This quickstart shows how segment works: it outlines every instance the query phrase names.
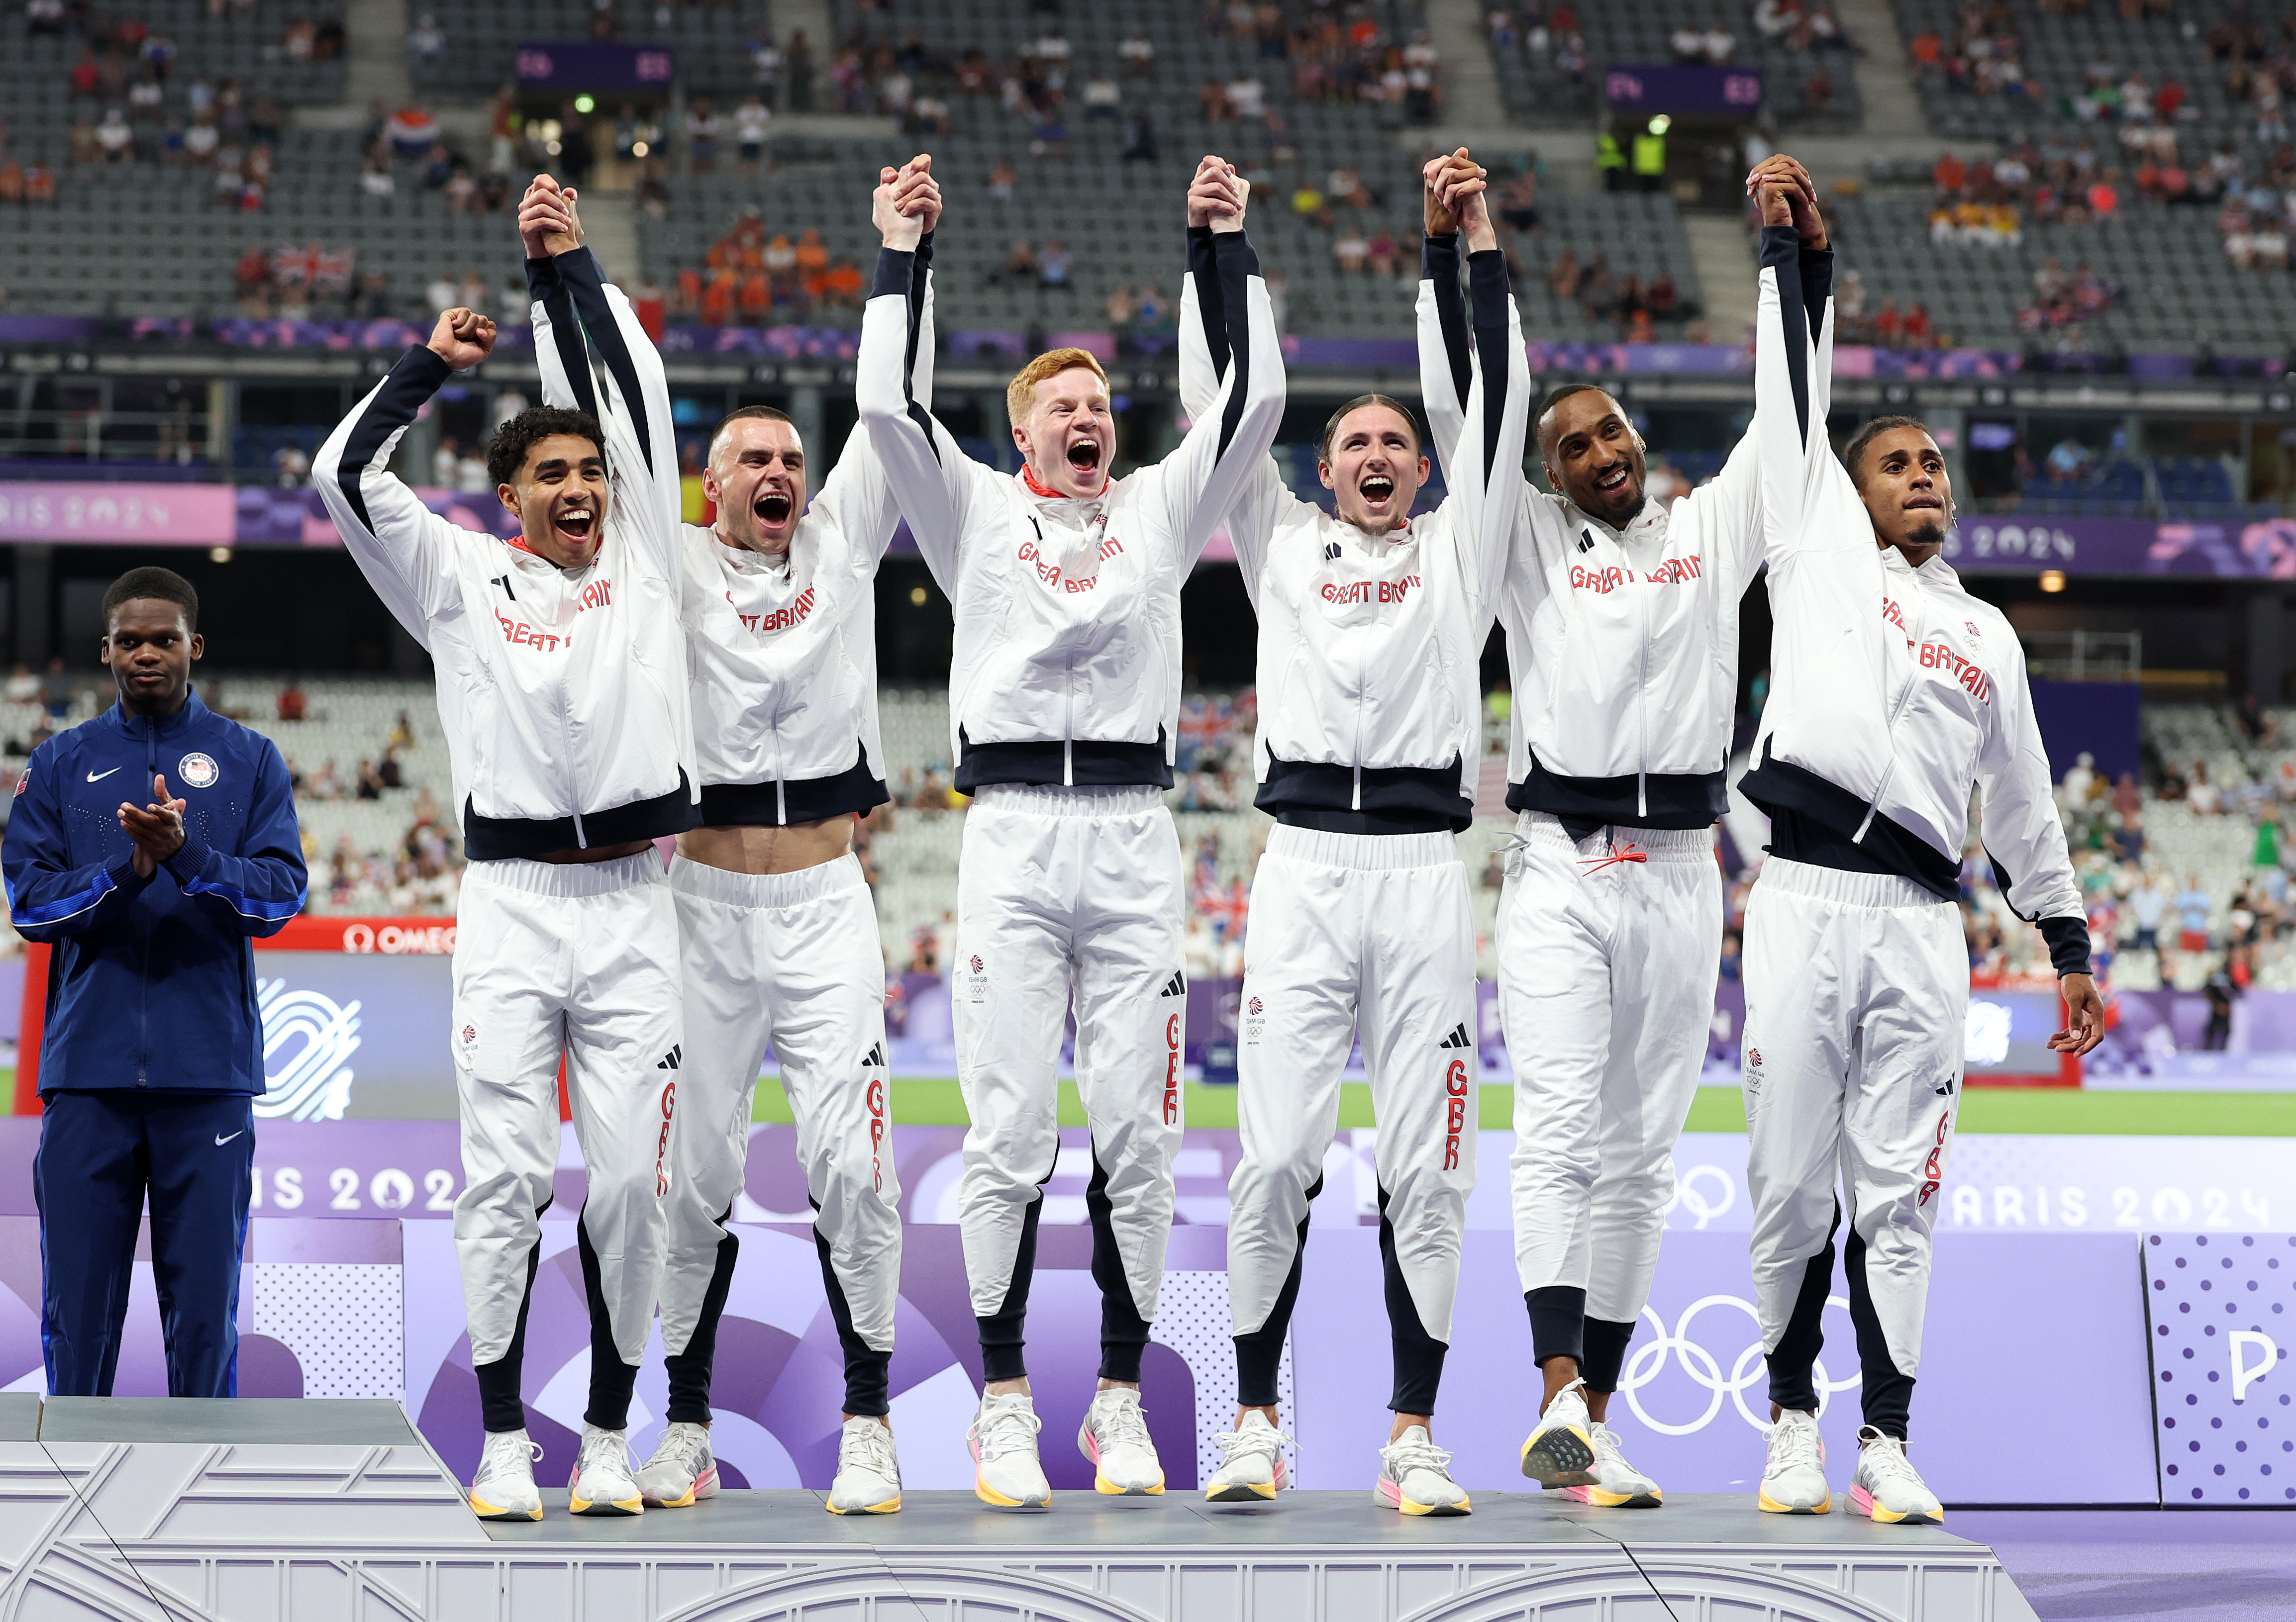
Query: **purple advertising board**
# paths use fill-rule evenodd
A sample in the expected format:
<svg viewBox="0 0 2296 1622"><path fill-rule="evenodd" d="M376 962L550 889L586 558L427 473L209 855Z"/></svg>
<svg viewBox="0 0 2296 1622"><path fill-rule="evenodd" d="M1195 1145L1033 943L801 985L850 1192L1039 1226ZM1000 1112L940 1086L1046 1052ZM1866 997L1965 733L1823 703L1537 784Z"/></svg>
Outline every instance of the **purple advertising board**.
<svg viewBox="0 0 2296 1622"><path fill-rule="evenodd" d="M665 45L576 40L526 42L516 46L513 71L521 88L551 90L668 93L674 70L674 53Z"/></svg>
<svg viewBox="0 0 2296 1622"><path fill-rule="evenodd" d="M230 545L237 528L234 491L230 486L176 483L142 484L118 482L61 483L0 480L0 542L60 542L86 545Z"/></svg>
<svg viewBox="0 0 2296 1622"><path fill-rule="evenodd" d="M2161 1501L2165 1505L2284 1507L2296 1503L2296 1233L2149 1234L2143 1248L2145 1304L2149 1309Z"/></svg>
<svg viewBox="0 0 2296 1622"><path fill-rule="evenodd" d="M1732 117L1751 119L1758 114L1762 100L1761 73L1746 67L1613 62L1603 73L1603 94L1613 112L1642 112Z"/></svg>
<svg viewBox="0 0 2296 1622"><path fill-rule="evenodd" d="M2071 574L2236 578L2296 579L2296 520L2279 518L2213 521L2158 520L2141 519L2032 517L1998 514L1967 517L1948 537L1943 556L1961 573L2032 574L2050 568Z"/></svg>

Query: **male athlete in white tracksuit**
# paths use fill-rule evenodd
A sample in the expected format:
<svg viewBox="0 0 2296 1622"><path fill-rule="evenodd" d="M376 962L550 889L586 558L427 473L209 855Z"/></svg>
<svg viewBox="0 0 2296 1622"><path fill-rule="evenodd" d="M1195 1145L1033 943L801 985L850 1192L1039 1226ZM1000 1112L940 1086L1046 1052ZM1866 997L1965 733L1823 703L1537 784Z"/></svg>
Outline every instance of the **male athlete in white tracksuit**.
<svg viewBox="0 0 2296 1622"><path fill-rule="evenodd" d="M1337 516L1292 495L1272 459L1263 463L1227 518L1244 585L1259 616L1257 805L1278 817L1253 880L1238 1055L1242 1157L1232 1179L1228 1279L1237 1354L1239 1419L1205 1495L1217 1503L1269 1498L1284 1482L1276 1405L1278 1363L1299 1285L1309 1214L1337 1124L1341 1072L1360 1027L1377 1120L1382 1248L1393 1356L1393 1420L1374 1492L1404 1514L1466 1514L1471 1504L1429 1434L1450 1324L1475 1153L1475 930L1468 882L1454 835L1471 823L1472 786L1481 753L1480 657L1512 526L1529 393L1521 331L1475 170L1457 209L1430 193L1426 253L1430 277L1457 283L1461 227L1467 233L1479 355L1490 373L1474 387L1444 502L1430 513L1410 515L1429 468L1409 412L1382 395L1341 406L1324 431L1322 480L1336 493ZM1182 324L1181 397L1193 414L1209 406L1228 359L1218 341L1221 293L1210 231L1193 232Z"/></svg>
<svg viewBox="0 0 2296 1622"><path fill-rule="evenodd" d="M1905 1455L1907 1413L1918 1363L1935 1219L1961 1089L1969 967L1957 896L1972 790L1980 796L1983 842L2010 905L2044 934L2072 1017L2052 1047L2086 1053L2103 1034L2081 895L2068 854L2016 634L2001 611L1969 594L1939 554L1954 514L1943 456L1921 424L1902 417L1868 422L1837 463L1824 429L1833 336L1824 227L1807 193L1780 198L1812 252L1801 254L1802 300L1821 317L1786 375L1757 378L1774 400L1791 388L1803 454L1763 463L1774 621L1773 687L1742 791L1772 817L1772 844L1746 910L1743 1085L1749 1124L1754 1283L1775 1409L1759 1508L1807 1514L1830 1509L1811 1377L1840 1226L1847 1216L1846 1273L1863 1376L1861 1446L1850 1503L1875 1520L1934 1522L1943 1511Z"/></svg>
<svg viewBox="0 0 2296 1622"><path fill-rule="evenodd" d="M480 1516L540 1519L520 1389L526 1308L558 1156L561 1053L588 1184L577 1230L593 1325L590 1400L571 1485L575 1512L636 1513L643 1508L627 1462L626 1413L655 1307L681 1033L676 908L652 839L693 827L698 814L679 588L676 454L654 354L626 299L604 283L590 254L569 250L529 265L538 292L562 281L605 365L597 415L540 406L505 423L489 447L489 469L523 533L508 542L465 530L429 512L387 469L401 434L454 371L480 364L492 347L494 324L465 309L443 315L428 347L413 347L330 437L316 462L313 481L369 584L436 661L438 699L469 863L459 901L452 1040L466 1183L454 1218L487 1438L471 1497Z"/></svg>
<svg viewBox="0 0 2296 1622"><path fill-rule="evenodd" d="M1740 602L1762 559L1758 457L1795 451L1793 418L1763 407L1717 478L1669 509L1645 496L1644 446L1622 407L1600 388L1575 384L1549 391L1533 422L1552 496L1521 479L1513 555L1497 601L1514 679L1507 804L1519 814L1499 911L1496 951L1503 1016L1516 1075L1512 1183L1519 1272L1545 1387L1540 1420L1521 1451L1525 1474L1596 1506L1656 1506L1660 1488L1628 1464L1606 1419L1637 1318L1647 1303L1674 1179L1672 1152L1696 1092L1718 977L1722 892L1711 826L1726 804L1725 777L1734 719ZM1455 441L1468 373L1455 291L1439 278L1422 285L1423 384L1439 452ZM1759 274L1756 370L1775 373L1805 312L1780 291L1775 257L1793 254L1792 234L1767 245ZM1798 173L1792 159L1777 157L1757 174Z"/></svg>
<svg viewBox="0 0 2296 1622"><path fill-rule="evenodd" d="M637 1479L647 1503L680 1508L718 1491L709 1395L718 1330L739 1246L726 1225L742 1184L756 1077L770 1044L795 1115L826 1291L847 1363L839 1468L826 1503L832 1512L890 1512L900 1507L898 1470L885 1415L900 1261L899 1190L888 1135L882 959L872 897L850 847L855 816L886 802L876 696L873 578L899 520L868 438L857 435L808 504L806 450L785 414L751 406L728 416L712 437L704 485L720 510L715 528L685 526L684 620L694 672L693 703L703 824L681 835L670 877L681 925L685 1002L682 1122L674 1140L661 1313L669 1393L667 1430ZM593 394L571 302L561 294L536 317L536 343L562 350L580 406ZM929 237L914 261L922 351L930 357ZM917 184L938 209L927 161ZM890 222L913 237L919 227L894 211ZM894 209L889 184L880 188L879 211Z"/></svg>
<svg viewBox="0 0 2296 1622"><path fill-rule="evenodd" d="M1083 350L1055 351L1024 368L1007 395L1024 469L1010 477L973 461L914 398L919 346L908 254L885 250L865 317L857 390L860 413L920 547L955 608L951 702L956 787L976 797L964 831L954 994L961 1079L971 1116L959 1208L988 1389L972 1429L977 1493L990 1503L1047 1503L1022 1355L1022 1331L1042 1190L1057 1157L1056 1063L1072 986L1076 995L1078 1087L1091 1125L1095 1167L1086 1196L1103 1304L1102 1386L1078 1436L1103 1491L1160 1492L1163 1479L1137 1405L1140 1361L1154 1314L1173 1202L1170 1165L1181 1135L1180 1047L1185 1012L1180 857L1161 791L1169 785L1180 683L1179 586L1245 479L1265 456L1282 414L1283 373L1270 305L1237 209L1214 224L1234 365L1220 399L1162 463L1110 479L1116 433L1103 373Z"/></svg>

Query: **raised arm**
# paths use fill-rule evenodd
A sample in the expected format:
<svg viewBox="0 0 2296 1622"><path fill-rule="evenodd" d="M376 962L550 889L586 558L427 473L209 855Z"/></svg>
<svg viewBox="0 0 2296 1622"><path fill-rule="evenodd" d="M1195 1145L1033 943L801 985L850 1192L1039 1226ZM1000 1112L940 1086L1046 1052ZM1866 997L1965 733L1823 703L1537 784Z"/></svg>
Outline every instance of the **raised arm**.
<svg viewBox="0 0 2296 1622"><path fill-rule="evenodd" d="M1462 433L1455 443L1456 456L1446 465L1448 532L1463 577L1473 584L1480 613L1494 612L1509 565L1509 546L1519 504L1520 476L1529 404L1529 383L1517 307L1512 297L1505 262L1488 216L1480 172L1447 174L1441 201L1457 217L1467 245L1474 345ZM1431 369L1431 357L1422 353L1423 378Z"/></svg>
<svg viewBox="0 0 2296 1622"><path fill-rule="evenodd" d="M422 406L455 372L478 365L491 351L495 324L465 308L442 313L428 345L411 347L325 441L314 462L313 483L349 552L372 586L409 634L427 648L430 622L461 606L455 551L471 543L469 534L431 512L388 468L397 444Z"/></svg>
<svg viewBox="0 0 2296 1622"><path fill-rule="evenodd" d="M52 741L36 750L16 788L12 808L0 843L0 870L4 870L12 925L27 940L49 943L103 930L124 917L135 898L152 882L152 875L139 872L132 851L116 863L72 864L59 786L58 749Z"/></svg>
<svg viewBox="0 0 2296 1622"><path fill-rule="evenodd" d="M528 249L529 282L535 301L535 343L545 401L578 406L595 417L606 437L607 463L615 475L618 530L631 538L643 561L675 585L682 573L682 487L666 375L659 355L621 291L605 282L596 258L584 245L574 191L559 191L548 176L537 176L521 207L520 228Z"/></svg>
<svg viewBox="0 0 2296 1622"><path fill-rule="evenodd" d="M1181 404L1192 422L1219 408L1222 388L1234 361L1210 222L1210 209L1235 197L1226 164L1209 156L1201 163L1189 195L1186 270L1182 282L1178 373ZM1263 458L1246 479L1225 521L1249 598L1256 608L1258 589L1274 531L1289 504L1296 501L1272 455Z"/></svg>
<svg viewBox="0 0 2296 1622"><path fill-rule="evenodd" d="M930 278L917 267L920 253L931 263L923 210L904 211L902 179L916 170L914 162L901 172L883 171L873 199L873 219L881 232L882 245L870 298L865 305L855 389L859 419L899 512L906 520L931 571L946 594L955 594L961 536L980 478L994 476L963 452L951 434L932 416L920 382L929 393L931 375Z"/></svg>
<svg viewBox="0 0 2296 1622"><path fill-rule="evenodd" d="M1447 485L1451 478L1451 463L1464 429L1473 365L1466 306L1460 291L1460 225L1444 183L1453 169L1471 170L1480 182L1484 175L1463 146L1451 155L1430 160L1423 173L1423 274L1416 306L1423 401L1435 456Z"/></svg>
<svg viewBox="0 0 2296 1622"><path fill-rule="evenodd" d="M1808 174L1799 162L1783 152L1767 160L1750 174L1747 184L1761 211L1755 335L1756 409L1753 420L1715 480L1693 496L1709 510L1716 554L1710 566L1721 569L1730 594L1742 594L1780 538L1764 525L1765 493L1775 488L1783 502L1790 469L1805 479L1827 477L1832 457L1825 427L1830 398L1831 328L1829 320L1832 258Z"/></svg>
<svg viewBox="0 0 2296 1622"><path fill-rule="evenodd" d="M1212 274L1219 300L1220 327L1229 357L1216 396L1201 414L1193 414L1190 430L1177 450L1156 467L1135 477L1152 479L1170 532L1178 539L1181 570L1188 570L1267 458L1283 412L1285 383L1280 345L1265 282L1243 226L1247 183L1223 164L1231 182L1227 203L1210 214Z"/></svg>
<svg viewBox="0 0 2296 1622"><path fill-rule="evenodd" d="M864 431L849 434L836 465L810 500L856 546L856 556L873 575L897 532L902 513L873 435ZM930 158L919 158L896 183L897 203L917 211L923 229L911 257L910 283L906 295L909 329L915 334L909 383L917 405L930 417L935 341L931 265L935 228L940 210L939 193L930 174Z"/></svg>
<svg viewBox="0 0 2296 1622"><path fill-rule="evenodd" d="M226 932L262 938L275 935L304 909L308 893L308 878L289 774L277 749L266 739L261 745L246 833L237 852L224 852L209 846L194 833L186 831L182 846L164 864L185 896L210 922Z"/></svg>

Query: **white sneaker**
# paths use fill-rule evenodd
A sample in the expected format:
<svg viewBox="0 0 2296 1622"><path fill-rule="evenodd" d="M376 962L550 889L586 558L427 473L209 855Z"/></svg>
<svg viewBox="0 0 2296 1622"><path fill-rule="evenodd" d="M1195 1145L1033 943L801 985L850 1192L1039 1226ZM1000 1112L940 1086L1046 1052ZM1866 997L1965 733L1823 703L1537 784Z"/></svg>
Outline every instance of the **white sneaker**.
<svg viewBox="0 0 2296 1622"><path fill-rule="evenodd" d="M1832 1498L1824 1473L1824 1447L1816 1413L1786 1409L1770 1429L1765 1468L1757 1501L1760 1511L1775 1513L1824 1514L1831 1511Z"/></svg>
<svg viewBox="0 0 2296 1622"><path fill-rule="evenodd" d="M469 1492L469 1504L479 1519L541 1520L544 1513L532 1463L543 1454L541 1446L531 1442L526 1431L522 1429L512 1431L486 1433L481 1458Z"/></svg>
<svg viewBox="0 0 2296 1622"><path fill-rule="evenodd" d="M676 1508L689 1506L718 1492L720 1482L707 1425L675 1421L669 1424L649 1461L635 1474L644 1504L651 1507Z"/></svg>
<svg viewBox="0 0 2296 1622"><path fill-rule="evenodd" d="M604 1430L586 1423L583 1428L579 1454L570 1480L570 1511L576 1515L642 1515L645 1504L629 1463L627 1430Z"/></svg>
<svg viewBox="0 0 2296 1622"><path fill-rule="evenodd" d="M1292 1441L1256 1408L1244 1413L1236 1431L1216 1434L1222 1455L1222 1463L1205 1487L1206 1500L1217 1503L1252 1502L1271 1499L1288 1484L1283 1446Z"/></svg>
<svg viewBox="0 0 2296 1622"><path fill-rule="evenodd" d="M1079 1452L1095 1465L1095 1490L1105 1495L1162 1495L1166 1479L1148 1430L1137 1389L1119 1388L1096 1393L1082 1421L1077 1438Z"/></svg>
<svg viewBox="0 0 2296 1622"><path fill-rule="evenodd" d="M1878 1522L1923 1525L1941 1524L1946 1515L1942 1506L1906 1457L1903 1442L1868 1425L1858 1431L1861 1448L1849 1494L1850 1508Z"/></svg>
<svg viewBox="0 0 2296 1622"><path fill-rule="evenodd" d="M1039 1462L1037 1434L1042 1426L1029 1393L1020 1392L1001 1396L985 1396L968 1432L968 1446L976 1462L975 1493L984 1503L1002 1507L1050 1507L1050 1488Z"/></svg>
<svg viewBox="0 0 2296 1622"><path fill-rule="evenodd" d="M1462 1516L1472 1512L1469 1495L1449 1478L1447 1468L1452 1454L1434 1446L1426 1428L1414 1425L1380 1452L1383 1467L1374 1487L1374 1501L1408 1515Z"/></svg>
<svg viewBox="0 0 2296 1622"><path fill-rule="evenodd" d="M844 1421L840 1437L838 1464L826 1507L833 1514L897 1512L901 1507L901 1483L891 1429L875 1416L857 1416Z"/></svg>
<svg viewBox="0 0 2296 1622"><path fill-rule="evenodd" d="M1595 1455L1590 1437L1591 1421L1583 1394L1583 1380L1573 1380L1547 1404L1520 1452L1521 1473L1546 1488L1595 1485Z"/></svg>
<svg viewBox="0 0 2296 1622"><path fill-rule="evenodd" d="M1577 1501L1598 1507L1660 1507L1663 1495L1656 1483L1635 1470L1625 1459L1616 1433L1602 1421L1593 1421L1589 1428L1589 1439L1595 1461L1590 1470L1595 1479L1590 1484L1563 1487L1564 1494Z"/></svg>

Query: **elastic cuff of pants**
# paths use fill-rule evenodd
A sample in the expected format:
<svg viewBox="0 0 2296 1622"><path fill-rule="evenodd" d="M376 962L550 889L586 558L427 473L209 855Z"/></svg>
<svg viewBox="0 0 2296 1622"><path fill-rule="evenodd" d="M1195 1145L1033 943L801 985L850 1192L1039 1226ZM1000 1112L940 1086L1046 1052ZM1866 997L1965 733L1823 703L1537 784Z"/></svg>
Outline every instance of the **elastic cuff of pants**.
<svg viewBox="0 0 2296 1622"><path fill-rule="evenodd" d="M605 1430L622 1430L627 1428L638 1367L615 1360L601 1367L594 1358L590 1381L588 1406L584 1415L584 1424Z"/></svg>
<svg viewBox="0 0 2296 1622"><path fill-rule="evenodd" d="M1434 1413L1447 1348L1443 1343L1431 1341L1410 1348L1396 1348L1393 1394L1388 1407L1392 1413L1431 1415Z"/></svg>
<svg viewBox="0 0 2296 1622"><path fill-rule="evenodd" d="M1579 1367L1587 1389L1609 1394L1618 1389L1629 1343L1636 1327L1636 1323L1599 1320L1589 1317L1584 1320L1583 1351Z"/></svg>
<svg viewBox="0 0 2296 1622"><path fill-rule="evenodd" d="M1099 1378L1130 1384L1140 1384L1145 1341L1103 1340Z"/></svg>
<svg viewBox="0 0 2296 1622"><path fill-rule="evenodd" d="M1008 1327L991 1320L977 1320L980 1327L984 1380L995 1381L1026 1378L1024 1344L1017 1338L990 1338Z"/></svg>
<svg viewBox="0 0 2296 1622"><path fill-rule="evenodd" d="M846 1393L843 1412L857 1416L883 1417L890 1412L888 1397L890 1353L871 1350L862 1353L848 1353L845 1368Z"/></svg>
<svg viewBox="0 0 2296 1622"><path fill-rule="evenodd" d="M1278 1382L1282 1349L1282 1337L1266 1337L1258 1333L1234 1337L1237 1370L1237 1400L1240 1406L1275 1406L1278 1402Z"/></svg>
<svg viewBox="0 0 2296 1622"><path fill-rule="evenodd" d="M1585 1289L1554 1284L1525 1291L1525 1300L1532 1333L1535 1362L1542 1364L1554 1357L1567 1356L1584 1366Z"/></svg>
<svg viewBox="0 0 2296 1622"><path fill-rule="evenodd" d="M1783 1370L1773 1364L1770 1372L1768 1394L1771 1402L1781 1408L1800 1412L1816 1413L1819 1406L1819 1399L1815 1388L1811 1369Z"/></svg>
<svg viewBox="0 0 2296 1622"><path fill-rule="evenodd" d="M516 1363L507 1357L473 1366L479 1389L484 1429L491 1434L524 1429L526 1422L520 1390L521 1369Z"/></svg>

